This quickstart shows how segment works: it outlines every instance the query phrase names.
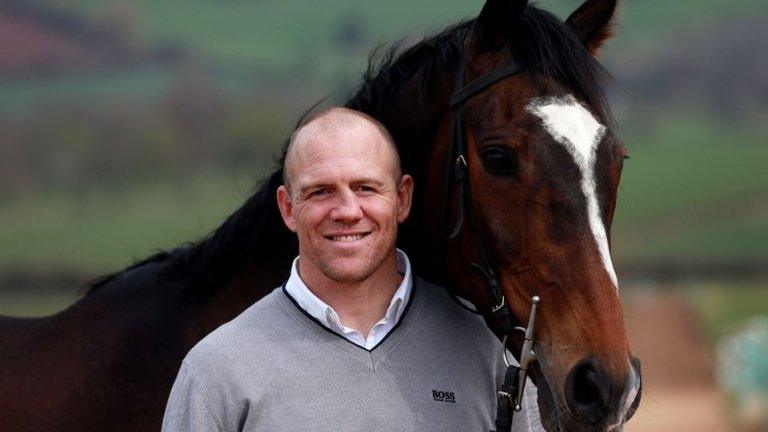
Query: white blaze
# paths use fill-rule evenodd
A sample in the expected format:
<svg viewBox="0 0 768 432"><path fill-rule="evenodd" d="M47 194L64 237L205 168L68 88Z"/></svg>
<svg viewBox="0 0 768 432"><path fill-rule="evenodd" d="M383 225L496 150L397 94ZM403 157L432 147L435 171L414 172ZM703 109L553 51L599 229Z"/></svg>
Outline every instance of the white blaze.
<svg viewBox="0 0 768 432"><path fill-rule="evenodd" d="M597 121L592 114L571 95L560 98L536 98L528 105L527 110L541 119L545 128L557 142L564 146L573 158L581 172L581 187L586 199L588 221L604 265L610 277L618 290L617 277L612 262L608 245L606 230L601 217L598 203L594 173L597 146L606 132L606 128Z"/></svg>

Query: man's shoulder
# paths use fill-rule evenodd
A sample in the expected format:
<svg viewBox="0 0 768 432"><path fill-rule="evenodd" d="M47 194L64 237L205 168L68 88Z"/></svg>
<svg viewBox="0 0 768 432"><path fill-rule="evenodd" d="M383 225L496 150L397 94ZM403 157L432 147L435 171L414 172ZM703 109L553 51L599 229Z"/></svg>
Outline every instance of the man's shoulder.
<svg viewBox="0 0 768 432"><path fill-rule="evenodd" d="M464 320L483 322L482 315L477 312L472 304L468 301L455 296L446 288L429 281L423 279L419 277L414 277L415 283L419 290L423 291L428 304L432 306L433 309L446 312L454 316L459 316Z"/></svg>
<svg viewBox="0 0 768 432"><path fill-rule="evenodd" d="M461 335L479 342L493 345L498 344L498 340L488 328L482 315L475 311L470 303L453 295L445 288L420 278L415 278L420 290L424 292L428 314L433 319L438 321L441 328L451 329L452 334Z"/></svg>
<svg viewBox="0 0 768 432"><path fill-rule="evenodd" d="M284 295L281 289L277 288L267 295L249 307L232 320L223 324L207 335L194 346L185 357L184 362L191 368L196 370L201 369L220 368L231 362L237 362L244 357L258 356L261 351L259 347L267 345L270 339L279 338L275 331L285 327L287 316L282 310L280 304L280 296Z"/></svg>

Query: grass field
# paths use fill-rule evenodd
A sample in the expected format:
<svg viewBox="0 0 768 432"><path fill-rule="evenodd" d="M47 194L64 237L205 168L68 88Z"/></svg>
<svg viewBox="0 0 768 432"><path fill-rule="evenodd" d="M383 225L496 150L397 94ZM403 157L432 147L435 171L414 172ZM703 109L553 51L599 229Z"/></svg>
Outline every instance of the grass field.
<svg viewBox="0 0 768 432"><path fill-rule="evenodd" d="M714 282L703 282L682 286L681 289L694 307L701 318L701 323L704 331L711 341L715 341L727 334L738 329L740 325L755 316L768 316L768 280L749 280L748 281Z"/></svg>
<svg viewBox="0 0 768 432"><path fill-rule="evenodd" d="M768 193L768 175L763 169L768 156L768 148L765 144L763 131L734 127L702 114L690 112L670 112L654 120L649 133L626 138L625 142L630 158L625 164L622 180L619 214L623 219L632 222L656 215L673 212L692 206L760 193Z"/></svg>
<svg viewBox="0 0 768 432"><path fill-rule="evenodd" d="M206 173L192 179L180 179L178 184L156 183L134 185L124 191L97 189L78 198L54 193L29 197L0 209L0 269L18 268L42 271L54 269L67 269L86 274L97 274L120 268L158 248L169 248L200 237L217 226L250 195L251 178L238 179L224 174Z"/></svg>
<svg viewBox="0 0 768 432"><path fill-rule="evenodd" d="M119 97L122 104L144 104L157 102L175 82L176 76L171 71L155 67L150 67L139 70L128 70L106 74L86 75L80 74L63 74L44 80L35 79L21 80L4 84L0 93L0 106L5 107L4 116L15 116L41 105L50 103L54 101L93 100L111 104L110 98Z"/></svg>
<svg viewBox="0 0 768 432"><path fill-rule="evenodd" d="M76 301L77 296L74 290L70 291L64 290L58 291L53 290L49 291L19 292L0 292L0 315L23 317L38 317L50 315L62 310Z"/></svg>
<svg viewBox="0 0 768 432"><path fill-rule="evenodd" d="M615 253L621 260L677 258L738 259L768 259L768 181L763 163L768 159L768 150L761 131L731 128L707 117L686 113L677 113L658 120L650 133L625 140L631 159L625 162L613 232Z"/></svg>

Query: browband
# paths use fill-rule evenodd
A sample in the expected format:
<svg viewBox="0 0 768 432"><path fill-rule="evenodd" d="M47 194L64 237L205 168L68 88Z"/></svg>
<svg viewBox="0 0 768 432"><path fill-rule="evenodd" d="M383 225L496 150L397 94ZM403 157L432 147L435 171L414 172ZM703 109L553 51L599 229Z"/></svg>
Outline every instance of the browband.
<svg viewBox="0 0 768 432"><path fill-rule="evenodd" d="M522 66L515 62L511 63L501 68L490 72L477 78L453 94L449 101L449 106L452 111L459 107L468 100L488 87L503 79L516 74L525 70ZM460 73L463 79L463 68Z"/></svg>

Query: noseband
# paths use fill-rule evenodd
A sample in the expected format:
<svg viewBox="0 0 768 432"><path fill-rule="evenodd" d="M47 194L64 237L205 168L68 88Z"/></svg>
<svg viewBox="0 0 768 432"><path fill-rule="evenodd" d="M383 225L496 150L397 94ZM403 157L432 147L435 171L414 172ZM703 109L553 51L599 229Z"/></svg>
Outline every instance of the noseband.
<svg viewBox="0 0 768 432"><path fill-rule="evenodd" d="M486 247L482 232L478 226L474 207L471 199L466 152L466 132L462 124L461 107L470 99L500 81L524 71L523 67L515 62L485 74L465 85L464 80L465 58L462 44L460 48L459 64L455 80L455 90L449 101L452 118L451 145L447 158L446 179L453 178L453 182L458 184L459 201L456 208L456 218L447 239L455 239L463 226L465 206L467 209L469 222L482 263L472 263L471 268L483 279L487 294L492 304L490 314L483 312L486 322L492 330L498 329L502 339L504 360L507 366L503 385L497 393L497 413L495 423L498 432L505 432L511 430L514 411L521 410L523 392L528 373L528 367L534 358L533 352L535 319L539 299L536 295L532 299L532 306L527 327L516 327L516 321L506 301ZM506 357L508 337L516 330L524 332L523 350L520 355L520 366L511 365ZM444 194L447 216L449 207L451 182L446 181Z"/></svg>

